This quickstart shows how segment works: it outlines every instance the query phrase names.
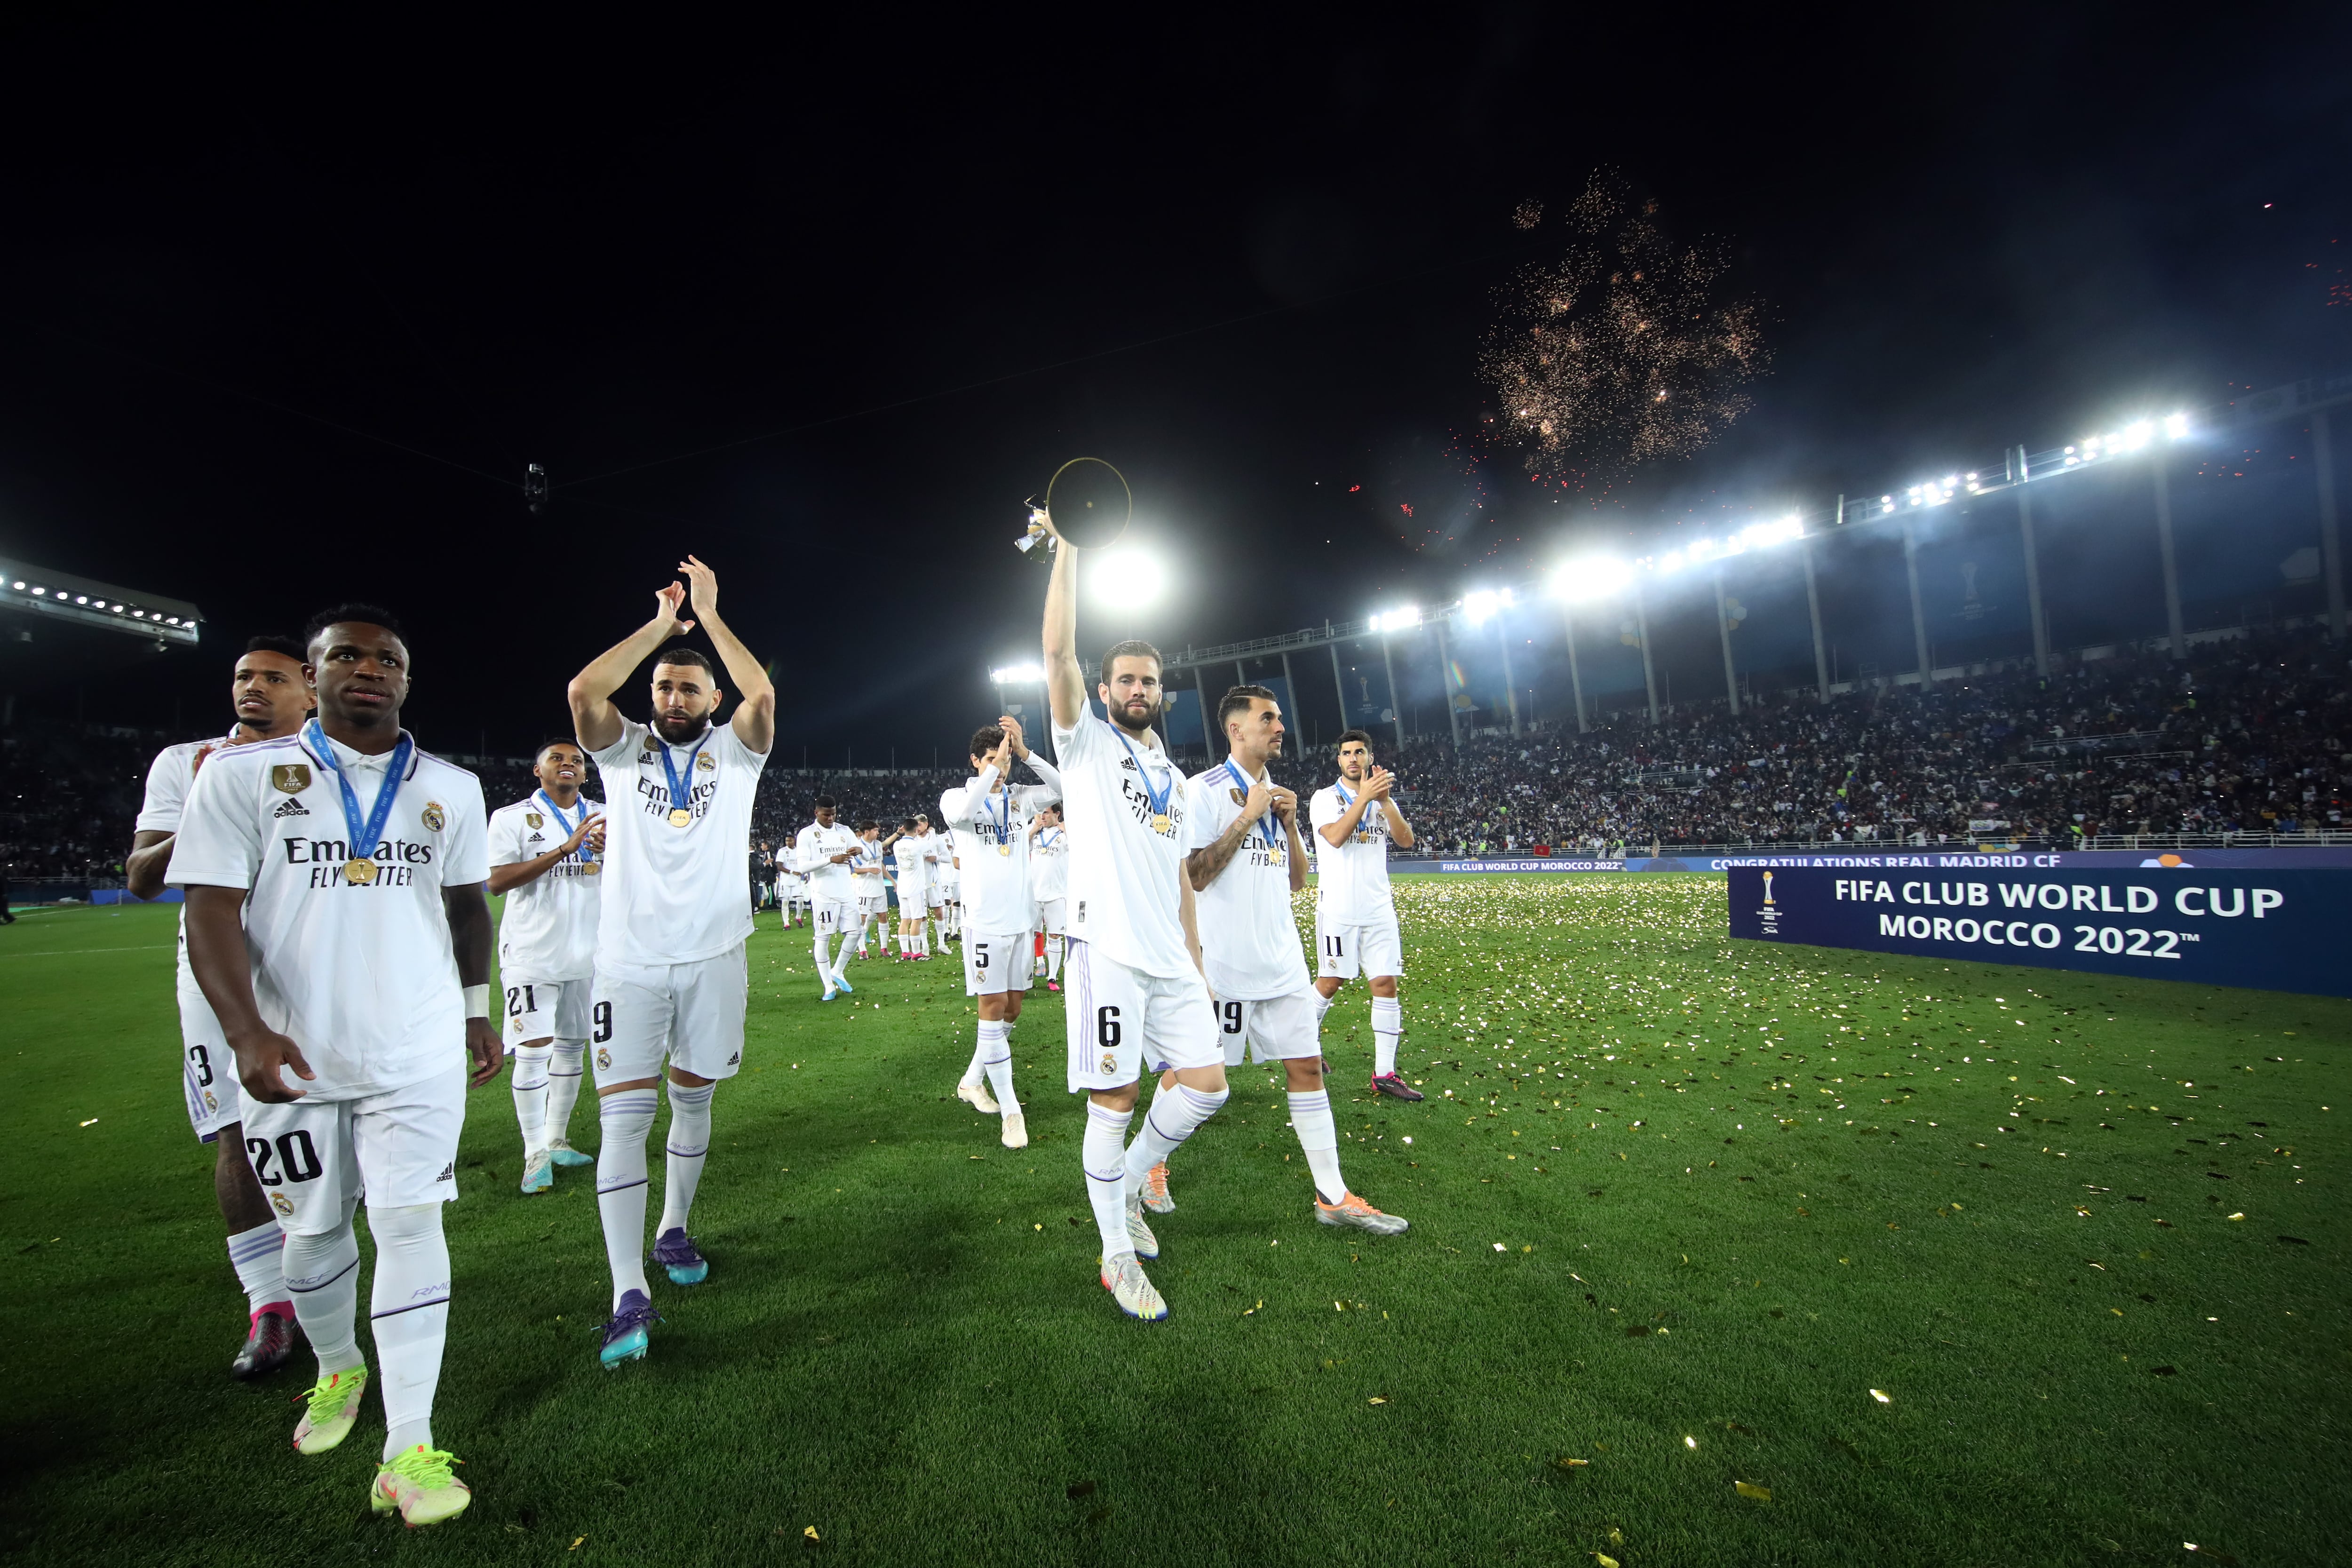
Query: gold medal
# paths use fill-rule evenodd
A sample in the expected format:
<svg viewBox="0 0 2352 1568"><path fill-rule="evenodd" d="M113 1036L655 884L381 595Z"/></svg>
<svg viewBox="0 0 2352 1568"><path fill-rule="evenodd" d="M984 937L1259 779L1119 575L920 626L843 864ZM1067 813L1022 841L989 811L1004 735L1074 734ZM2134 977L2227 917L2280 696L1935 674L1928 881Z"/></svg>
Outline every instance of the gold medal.
<svg viewBox="0 0 2352 1568"><path fill-rule="evenodd" d="M1166 834L1171 830L1171 823L1170 816L1164 813L1154 815L1151 819L1151 828L1158 833Z"/></svg>
<svg viewBox="0 0 2352 1568"><path fill-rule="evenodd" d="M356 858L346 861L344 868L346 882L351 885L365 886L373 883L378 877L378 868L372 859Z"/></svg>
<svg viewBox="0 0 2352 1568"><path fill-rule="evenodd" d="M584 876L598 876L601 872L602 867L600 862L589 861L582 864L581 874Z"/></svg>
<svg viewBox="0 0 2352 1568"><path fill-rule="evenodd" d="M672 810L668 815L668 821L673 826L683 828L691 825L692 814L690 810L682 807Z"/></svg>
<svg viewBox="0 0 2352 1568"><path fill-rule="evenodd" d="M1002 856L1010 857L1011 847L1009 844L999 845L997 852Z"/></svg>

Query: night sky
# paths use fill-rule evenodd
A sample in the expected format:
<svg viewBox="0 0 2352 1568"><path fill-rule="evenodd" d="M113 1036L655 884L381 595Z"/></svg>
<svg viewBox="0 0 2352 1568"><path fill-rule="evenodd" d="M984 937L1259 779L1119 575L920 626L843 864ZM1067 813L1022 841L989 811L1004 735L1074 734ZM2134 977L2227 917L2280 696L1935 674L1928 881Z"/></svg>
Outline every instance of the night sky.
<svg viewBox="0 0 2352 1568"><path fill-rule="evenodd" d="M1947 26L1853 17L1454 6L1389 23L1178 16L1156 27L940 28L929 15L748 33L660 18L601 31L388 19L365 30L289 10L251 26L161 33L129 9L16 23L1 37L0 555L198 602L207 647L99 668L10 643L0 673L28 715L67 711L215 728L235 647L339 597L377 599L407 619L417 665L410 723L438 750L518 750L565 723L563 681L639 621L685 550L719 569L723 613L779 676L781 756L926 759L993 710L988 667L1034 656L1043 574L1011 549L1027 496L1070 455L1117 461L1180 591L1125 625L1089 614L1081 639L1217 643L1529 577L1576 550L1643 548L1724 519L1831 503L2104 426L2352 365L2346 171L2352 163L2352 17L2311 9L2179 25L2146 9L1974 11ZM1739 286L1767 300L1774 364L1748 415L1706 453L1580 489L1530 485L1515 451L1492 447L1475 358L1502 284L1559 241L1509 221L1518 203L1567 204L1597 167L1619 170L1677 236L1724 241ZM2149 561L2088 502L2080 531L2053 522L2055 638L2143 634ZM2310 465L2294 434L2182 458L2184 551L2226 551L2231 507L2184 493L2234 463L2286 518ZM1907 620L1886 622L1886 549L1861 544L1832 574L1844 666L1907 668ZM1980 602L1938 645L1995 652L2018 640L2011 563L1959 529L1935 572L1939 605L1968 555ZM1741 634L1759 668L1810 657L1781 579L1761 574ZM1660 607L1676 685L1722 679L1708 603L1698 617ZM535 460L557 487L544 516L526 512L520 482ZM1558 653L1549 619L1523 628L1537 671Z"/></svg>

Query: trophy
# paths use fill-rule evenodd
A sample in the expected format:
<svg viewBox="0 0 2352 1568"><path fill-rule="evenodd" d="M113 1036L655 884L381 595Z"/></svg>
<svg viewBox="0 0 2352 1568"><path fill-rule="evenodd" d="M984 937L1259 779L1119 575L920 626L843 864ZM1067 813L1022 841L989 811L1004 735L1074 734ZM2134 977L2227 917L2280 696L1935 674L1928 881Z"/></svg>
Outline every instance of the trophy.
<svg viewBox="0 0 2352 1568"><path fill-rule="evenodd" d="M1051 538L1046 526L1049 517L1055 531L1076 548L1096 551L1117 541L1131 519L1132 497L1126 480L1117 468L1103 459L1081 457L1064 463L1049 481L1042 505L1035 496L1029 499L1030 516L1027 530L1015 547L1041 561L1051 557L1034 555L1035 545Z"/></svg>

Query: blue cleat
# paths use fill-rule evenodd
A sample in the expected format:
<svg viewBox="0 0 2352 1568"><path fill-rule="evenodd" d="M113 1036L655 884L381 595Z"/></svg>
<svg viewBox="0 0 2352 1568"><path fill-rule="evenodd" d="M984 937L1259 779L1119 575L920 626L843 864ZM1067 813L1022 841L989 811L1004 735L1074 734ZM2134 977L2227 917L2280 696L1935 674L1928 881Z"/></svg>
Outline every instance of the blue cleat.
<svg viewBox="0 0 2352 1568"><path fill-rule="evenodd" d="M644 1293L633 1290L625 1292L612 1318L604 1325L600 1363L608 1372L626 1361L643 1359L649 1350L648 1327L663 1320Z"/></svg>
<svg viewBox="0 0 2352 1568"><path fill-rule="evenodd" d="M555 1166L568 1168L593 1166L595 1163L595 1156L577 1151L566 1141L557 1141L550 1145L548 1152L551 1160Z"/></svg>
<svg viewBox="0 0 2352 1568"><path fill-rule="evenodd" d="M662 1233L656 1237L653 1251L654 1260L667 1270L669 1279L675 1285L690 1286L701 1283L709 1277L709 1265L682 1228L673 1228Z"/></svg>
<svg viewBox="0 0 2352 1568"><path fill-rule="evenodd" d="M549 1152L543 1149L527 1155L520 1189L525 1195L549 1191L552 1184L552 1168Z"/></svg>
<svg viewBox="0 0 2352 1568"><path fill-rule="evenodd" d="M838 993L838 988L828 986L819 1000L824 1003L829 1003L836 999Z"/></svg>
<svg viewBox="0 0 2352 1568"><path fill-rule="evenodd" d="M855 988L845 974L836 974L835 983L841 992L854 994Z"/></svg>

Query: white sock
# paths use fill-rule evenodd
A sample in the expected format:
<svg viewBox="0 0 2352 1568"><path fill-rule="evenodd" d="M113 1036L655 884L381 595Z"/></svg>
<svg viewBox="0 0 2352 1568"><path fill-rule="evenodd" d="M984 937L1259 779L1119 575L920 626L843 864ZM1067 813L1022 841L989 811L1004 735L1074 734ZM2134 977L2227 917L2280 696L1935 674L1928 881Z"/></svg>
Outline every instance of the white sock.
<svg viewBox="0 0 2352 1568"><path fill-rule="evenodd" d="M666 1142L667 1163L664 1209L656 1235L674 1229L685 1230L710 1142L711 1110L716 1083L692 1087L670 1083L667 1089L672 1112Z"/></svg>
<svg viewBox="0 0 2352 1568"><path fill-rule="evenodd" d="M655 1089L622 1090L599 1099L600 1141L597 1165L598 1206L614 1286L614 1305L616 1310L624 1294L632 1289L650 1296L644 1266L647 1169L646 1146L658 1099Z"/></svg>
<svg viewBox="0 0 2352 1568"><path fill-rule="evenodd" d="M1325 1202L1336 1204L1346 1195L1347 1189L1340 1173L1338 1152L1336 1126L1327 1090L1318 1089L1310 1092L1290 1091L1287 1096L1290 1117L1318 1193Z"/></svg>
<svg viewBox="0 0 2352 1568"><path fill-rule="evenodd" d="M552 1047L552 1059L550 1067L544 1132L546 1143L568 1142L568 1126L581 1089L584 1068L585 1041L557 1039Z"/></svg>
<svg viewBox="0 0 2352 1568"><path fill-rule="evenodd" d="M1316 1022L1318 1034L1325 1019L1336 1002L1336 993L1331 996L1324 996L1318 991L1316 1005Z"/></svg>
<svg viewBox="0 0 2352 1568"><path fill-rule="evenodd" d="M1021 1107L1013 1088L1009 1043L1010 1025L1001 1021L982 1021L979 1026L979 1057L1003 1115L1009 1118L1022 1116Z"/></svg>
<svg viewBox="0 0 2352 1568"><path fill-rule="evenodd" d="M552 1047L547 1045L523 1045L515 1048L510 1089L527 1159L546 1148L547 1101Z"/></svg>
<svg viewBox="0 0 2352 1568"><path fill-rule="evenodd" d="M835 989L833 961L831 955L832 938L824 929L823 921L816 922L813 942L813 953L817 974L824 989L828 991Z"/></svg>
<svg viewBox="0 0 2352 1568"><path fill-rule="evenodd" d="M357 1270L361 1258L348 1211L335 1230L317 1235L289 1234L287 1238L283 1258L288 1291L295 1306L297 1320L318 1358L320 1377L364 1364L356 1344Z"/></svg>
<svg viewBox="0 0 2352 1568"><path fill-rule="evenodd" d="M372 1287L372 1331L377 1349L379 1387L386 1421L384 1460L418 1445L431 1446L430 1418L446 1343L452 1268L438 1202L425 1205L369 1209L370 1226L378 1254Z"/></svg>
<svg viewBox="0 0 2352 1568"><path fill-rule="evenodd" d="M285 1305L289 1299L283 1266L286 1235L274 1220L226 1238L228 1256L237 1278L247 1297L249 1314L257 1316L266 1307Z"/></svg>
<svg viewBox="0 0 2352 1568"><path fill-rule="evenodd" d="M1097 1224L1103 1258L1107 1262L1122 1256L1132 1257L1134 1249L1127 1226L1125 1136L1134 1112L1110 1110L1089 1100L1082 1144L1082 1160L1091 1205Z"/></svg>
<svg viewBox="0 0 2352 1568"><path fill-rule="evenodd" d="M1371 1020L1375 1041L1375 1076L1386 1076L1396 1071L1396 1060L1402 1028L1402 1006L1400 998L1374 996L1371 1001Z"/></svg>
<svg viewBox="0 0 2352 1568"><path fill-rule="evenodd" d="M1048 934L1046 941L1047 977L1049 981L1057 981L1064 956L1064 937L1060 934Z"/></svg>
<svg viewBox="0 0 2352 1568"><path fill-rule="evenodd" d="M1139 1193L1151 1167L1162 1163L1228 1100L1230 1090L1205 1091L1180 1083L1172 1090L1156 1093L1144 1119L1144 1125L1127 1151L1126 1164L1130 1190Z"/></svg>

